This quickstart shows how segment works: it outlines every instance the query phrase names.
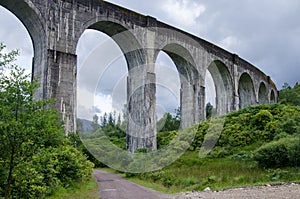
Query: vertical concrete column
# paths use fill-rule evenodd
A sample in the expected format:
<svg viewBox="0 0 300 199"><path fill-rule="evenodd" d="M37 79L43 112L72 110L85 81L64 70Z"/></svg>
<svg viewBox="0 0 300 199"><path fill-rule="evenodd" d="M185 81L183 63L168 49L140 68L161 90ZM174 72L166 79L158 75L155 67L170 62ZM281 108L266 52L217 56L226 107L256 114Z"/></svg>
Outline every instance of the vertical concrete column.
<svg viewBox="0 0 300 199"><path fill-rule="evenodd" d="M198 123L205 120L206 118L206 111L205 107L206 109L205 98L205 87L200 85L198 85L197 89L198 92L196 96L197 97L199 102L198 101L198 106L196 110L197 114L198 112L198 117L196 121Z"/></svg>
<svg viewBox="0 0 300 199"><path fill-rule="evenodd" d="M150 150L156 150L156 131L155 108L156 103L155 96L156 89L155 82L155 74L147 72L144 67L137 67L129 71L127 91L128 110L127 127L127 148L130 152L134 153L137 149L142 148L146 148Z"/></svg>
<svg viewBox="0 0 300 199"><path fill-rule="evenodd" d="M76 82L77 68L76 70L77 57L76 55L57 51L52 50L48 50L47 53L48 54L47 59L48 67L46 71L46 80L45 84L46 94L45 98L50 99L55 99L54 107L61 112L61 118L64 123L65 129L66 134L70 132L76 132L76 105L77 107L76 98Z"/></svg>
<svg viewBox="0 0 300 199"><path fill-rule="evenodd" d="M205 116L205 88L202 86L200 86L200 83L195 81L196 82L191 82L183 81L181 87L181 91L180 89L181 95L180 94L181 100L181 105L180 103L181 112L181 128L185 128L199 122L204 120Z"/></svg>
<svg viewBox="0 0 300 199"><path fill-rule="evenodd" d="M205 120L206 116L205 115L205 87L200 85L202 84L201 83L199 79L195 79L193 84L194 92L194 99L195 104L194 117L194 122L197 123L198 123Z"/></svg>
<svg viewBox="0 0 300 199"><path fill-rule="evenodd" d="M154 71L155 38L156 34L156 19L151 17L147 17L147 27L141 28L136 30L138 36L141 42L142 49L137 49L136 51L130 52L125 55L129 68L129 73L127 87L128 119L127 117L127 149L133 154L138 148L146 148L149 150L157 150L156 135L156 77Z"/></svg>
<svg viewBox="0 0 300 199"><path fill-rule="evenodd" d="M204 88L200 86L200 83L195 80L192 80L191 82L184 80L181 81L180 99L181 105L180 103L181 113L181 127L182 129L192 125L193 124L197 123L203 120L204 116L204 108L203 108L205 101L205 93L203 93Z"/></svg>
<svg viewBox="0 0 300 199"><path fill-rule="evenodd" d="M238 55L233 55L233 79L234 93L233 91L234 95L233 97L232 95L233 105L233 109L235 110L239 110L240 104L238 88L239 88L239 83L238 66L238 59L239 59Z"/></svg>

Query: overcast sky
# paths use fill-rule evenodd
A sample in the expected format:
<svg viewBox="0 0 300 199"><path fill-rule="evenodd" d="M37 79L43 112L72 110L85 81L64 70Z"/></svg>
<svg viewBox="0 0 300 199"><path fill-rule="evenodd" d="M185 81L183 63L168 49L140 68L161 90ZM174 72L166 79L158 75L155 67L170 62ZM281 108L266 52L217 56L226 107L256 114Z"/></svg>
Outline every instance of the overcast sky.
<svg viewBox="0 0 300 199"><path fill-rule="evenodd" d="M109 1L137 11L146 15L151 15L162 21L194 34L223 48L238 55L256 66L272 78L279 89L285 81L294 86L296 81L300 81L300 1L296 0L220 0L216 1L208 0L156 0L146 1L142 3L140 0L111 0Z"/></svg>
<svg viewBox="0 0 300 199"><path fill-rule="evenodd" d="M284 82L288 82L292 87L300 78L300 1L296 0L219 0L215 1L209 0L153 0L149 1L133 0L108 0L111 2L141 13L145 15L150 15L162 21L198 36L227 50L238 55L256 66L272 78L280 90ZM0 36L0 42L4 42L8 47L8 49L20 49L21 53L18 64L30 70L31 66L32 52L32 45L28 34L20 22L9 12L2 8L0 10L0 23L1 27ZM85 45L80 47L78 51L83 53L82 57L86 56L90 49L88 44L95 48L95 39L91 33L81 40L85 41ZM105 100L111 102L110 96L107 92L105 84L103 83L98 95L102 95ZM162 55L161 61L163 64L166 58ZM103 112L105 107L98 107ZM101 43L103 38L96 40ZM101 82L107 82L104 77ZM170 92L175 96L178 94ZM120 62L125 61L120 58Z"/></svg>

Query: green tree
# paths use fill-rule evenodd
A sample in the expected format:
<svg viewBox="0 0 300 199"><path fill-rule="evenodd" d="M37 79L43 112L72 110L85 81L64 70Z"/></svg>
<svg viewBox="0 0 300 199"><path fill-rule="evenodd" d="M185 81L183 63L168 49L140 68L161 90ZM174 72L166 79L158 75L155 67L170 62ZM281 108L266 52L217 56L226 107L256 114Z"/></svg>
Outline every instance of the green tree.
<svg viewBox="0 0 300 199"><path fill-rule="evenodd" d="M0 197L11 198L39 198L44 196L48 189L47 187L56 185L47 183L47 173L43 173L43 168L47 168L49 162L53 161L53 157L47 160L49 161L37 164L33 160L37 158L36 154L42 154L46 157L50 157L54 150L58 152L66 148L70 151L66 156L73 155L77 153L75 149L67 145L63 127L60 117L57 111L49 107L53 100L45 100L37 101L33 99L33 92L39 85L35 82L30 81L30 75L26 75L24 70L12 64L18 54L17 50L7 54L3 54L2 50L6 47L0 43L0 141L0 171L1 175L0 182ZM84 158L77 155L79 164L77 164L73 167L76 171L85 173L80 176L86 176L86 172L90 172L91 165ZM61 182L64 175L59 175L63 171L58 168L61 166L55 166L51 171L57 175L56 178ZM68 179L72 179L73 175L68 175ZM66 163L64 167L69 167ZM82 168L88 168L86 171ZM68 161L73 164L74 162Z"/></svg>
<svg viewBox="0 0 300 199"><path fill-rule="evenodd" d="M297 82L293 88L287 83L284 83L283 87L282 88L279 93L279 102L283 104L291 105L300 106L300 86Z"/></svg>
<svg viewBox="0 0 300 199"><path fill-rule="evenodd" d="M176 109L176 114L177 115L173 116L169 113L165 113L161 119L157 122L157 130L161 132L167 131L171 131L178 130L180 127L180 113L179 109Z"/></svg>
<svg viewBox="0 0 300 199"><path fill-rule="evenodd" d="M117 120L116 126L119 128L121 128L121 123L122 125L121 119L121 115L119 113Z"/></svg>
<svg viewBox="0 0 300 199"><path fill-rule="evenodd" d="M4 191L5 198L10 198L11 186L14 180L15 167L23 157L29 157L35 153L41 146L46 146L58 144L63 136L63 128L58 116L55 111L45 107L50 101L33 101L33 91L39 86L35 83L30 81L30 75L25 75L25 71L13 65L8 66L17 54L18 52L14 51L9 54L0 55L4 60L0 61L2 68L0 76L0 143L1 153L0 158L3 168L8 171L4 178L1 178L4 186L5 186ZM0 49L4 49L3 45Z"/></svg>
<svg viewBox="0 0 300 199"><path fill-rule="evenodd" d="M108 122L106 121L108 120L107 117L107 113L105 112L103 116L100 117L100 125L102 128L106 126Z"/></svg>
<svg viewBox="0 0 300 199"><path fill-rule="evenodd" d="M109 126L114 127L115 125L115 120L114 115L111 111L108 115L108 125L111 125Z"/></svg>
<svg viewBox="0 0 300 199"><path fill-rule="evenodd" d="M212 117L213 107L209 101L206 105L206 119L208 119Z"/></svg>
<svg viewBox="0 0 300 199"><path fill-rule="evenodd" d="M98 122L99 117L95 114L93 117L92 125L91 123L94 132L98 130L100 127L99 123Z"/></svg>

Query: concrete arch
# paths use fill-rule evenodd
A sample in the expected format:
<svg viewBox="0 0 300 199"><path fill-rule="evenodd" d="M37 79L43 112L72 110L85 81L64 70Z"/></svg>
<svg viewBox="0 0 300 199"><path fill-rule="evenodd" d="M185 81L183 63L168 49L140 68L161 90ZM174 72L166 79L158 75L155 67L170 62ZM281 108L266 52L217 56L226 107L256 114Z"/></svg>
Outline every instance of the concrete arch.
<svg viewBox="0 0 300 199"><path fill-rule="evenodd" d="M32 72L33 70L32 78L34 78L42 85L35 93L35 97L39 99L45 98L46 92L46 85L45 81L47 73L46 70L47 70L46 61L47 54L45 46L46 46L46 34L44 24L45 24L41 14L32 1L28 0L21 1L17 0L2 0L0 4L2 6L8 10L16 16L26 28L29 34L32 41L34 53L33 65Z"/></svg>
<svg viewBox="0 0 300 199"><path fill-rule="evenodd" d="M183 82L185 77L188 82L192 82L193 79L198 79L198 72L195 66L196 66L195 62L190 53L187 49L179 44L173 43L165 45L163 48L161 48L161 51L165 52L173 61L175 64L178 71L180 75L181 82ZM153 60L157 60L157 57L160 51L160 50L157 50L155 54L155 59Z"/></svg>
<svg viewBox="0 0 300 199"><path fill-rule="evenodd" d="M181 85L180 92L180 101L181 123L181 128L185 128L185 127L189 126L197 121L197 116L194 111L197 110L198 104L198 96L200 92L199 81L199 74L195 66L195 63L191 55L187 49L180 45L175 43L171 43L164 46L161 50L167 54L175 64L178 71ZM155 61L159 53L158 49L155 56Z"/></svg>
<svg viewBox="0 0 300 199"><path fill-rule="evenodd" d="M264 82L261 82L259 87L258 94L258 100L259 104L265 104L269 103L268 94L267 88Z"/></svg>
<svg viewBox="0 0 300 199"><path fill-rule="evenodd" d="M143 54L143 50L140 44L134 35L125 27L121 24L115 22L109 21L98 21L88 26L87 29L92 29L100 31L106 34L112 38L120 48L124 55L128 66L128 70L130 70L136 67L139 67L144 65L145 61Z"/></svg>
<svg viewBox="0 0 300 199"><path fill-rule="evenodd" d="M256 104L256 102L255 91L253 81L251 77L248 73L243 73L240 77L238 85L239 103L239 107L242 108L252 105Z"/></svg>
<svg viewBox="0 0 300 199"><path fill-rule="evenodd" d="M127 149L133 153L138 148L147 148L156 149L156 140L154 139L155 135L154 129L156 129L155 116L155 75L148 72L147 68L145 52L138 41L135 35L121 23L107 20L101 20L87 26L87 29L91 29L99 31L111 37L119 47L122 52L119 56L124 56L127 63L128 70L127 85L127 118L126 132L131 132L127 134ZM142 138L141 134L145 135Z"/></svg>
<svg viewBox="0 0 300 199"><path fill-rule="evenodd" d="M217 60L215 61L214 61L209 65L208 70L210 73L213 79L215 85L216 95L216 103L217 115L223 115L233 110L234 102L234 97L233 82L230 73L228 69L224 63L218 60Z"/></svg>
<svg viewBox="0 0 300 199"><path fill-rule="evenodd" d="M275 103L276 102L275 93L273 89L272 88L270 95L270 103Z"/></svg>

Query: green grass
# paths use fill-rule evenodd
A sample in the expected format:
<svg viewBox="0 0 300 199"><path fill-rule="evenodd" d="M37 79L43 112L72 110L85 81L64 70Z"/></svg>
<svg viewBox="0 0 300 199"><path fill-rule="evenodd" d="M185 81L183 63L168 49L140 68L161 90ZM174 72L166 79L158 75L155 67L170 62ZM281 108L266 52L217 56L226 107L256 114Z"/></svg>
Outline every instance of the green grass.
<svg viewBox="0 0 300 199"><path fill-rule="evenodd" d="M94 178L92 176L89 181L83 184L81 183L77 183L73 186L67 189L61 188L56 191L55 194L49 197L46 198L49 199L93 199L99 199L100 195L99 191L98 190L98 186Z"/></svg>
<svg viewBox="0 0 300 199"><path fill-rule="evenodd" d="M300 107L286 106L279 104L272 104L245 108L231 113L227 115L221 136L212 152L205 159L199 159L198 151L204 139L207 135L209 125L209 121L203 122L198 126L194 141L189 149L194 151L188 151L172 164L160 171L141 174L136 174L120 173L121 176L147 187L163 192L170 193L175 193L185 191L201 191L208 186L213 190L220 190L228 188L269 184L281 182L300 182L300 164L295 164L296 168L281 168L288 164L276 165L271 165L270 168L273 166L280 169L263 169L261 162L256 162L257 149L266 144L272 141L282 139L283 137L290 136L297 138L300 134L299 122L300 120ZM173 136L162 136L161 132L160 136L167 137L161 144L162 146L172 140ZM117 172L107 168L104 170L115 173ZM297 158L289 158L295 162ZM166 131L163 135L170 135ZM265 157L266 161L270 160ZM296 147L295 150L300 150Z"/></svg>
<svg viewBox="0 0 300 199"><path fill-rule="evenodd" d="M198 159L198 152L186 152L183 156L171 165L160 171L128 177L128 179L142 185L156 190L161 192L174 193L185 191L195 191L202 190L207 187L209 187L213 190L220 190L228 188L249 186L258 185L269 184L280 182L300 182L300 168L269 169L267 170L258 167L255 161L238 160L231 157L221 158L214 158Z"/></svg>

